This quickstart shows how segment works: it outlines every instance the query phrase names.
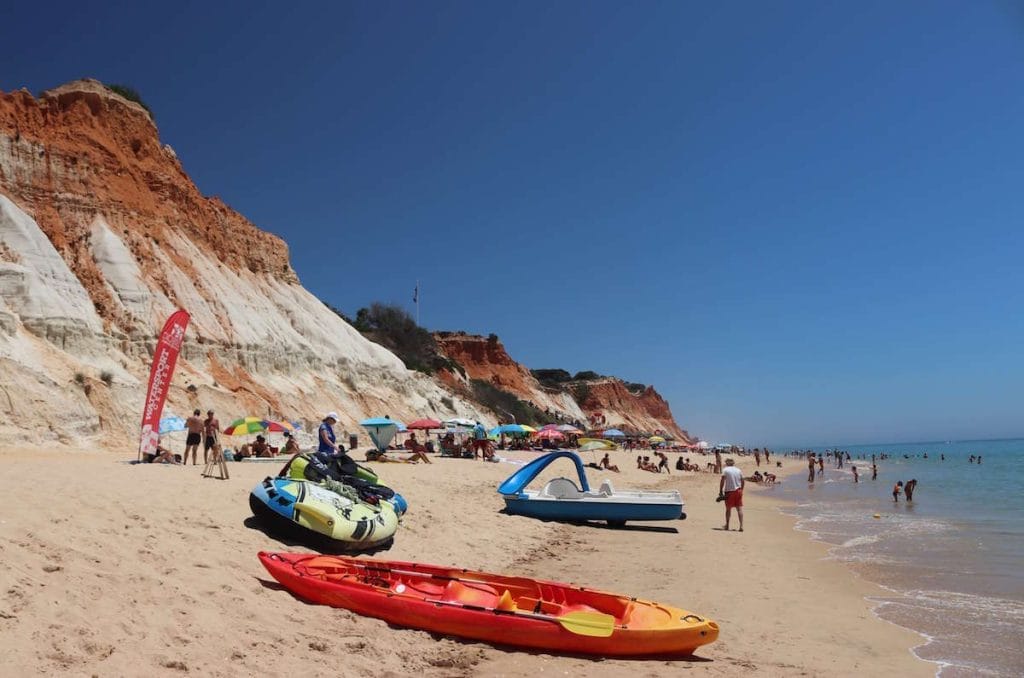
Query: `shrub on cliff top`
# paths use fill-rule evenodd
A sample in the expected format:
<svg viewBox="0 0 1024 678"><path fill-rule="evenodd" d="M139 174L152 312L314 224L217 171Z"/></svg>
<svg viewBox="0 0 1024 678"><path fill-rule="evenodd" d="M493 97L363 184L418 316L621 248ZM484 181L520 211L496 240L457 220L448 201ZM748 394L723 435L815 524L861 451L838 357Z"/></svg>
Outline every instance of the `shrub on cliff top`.
<svg viewBox="0 0 1024 678"><path fill-rule="evenodd" d="M643 393L648 386L642 383L632 382L623 382L627 390L634 394L639 394Z"/></svg>
<svg viewBox="0 0 1024 678"><path fill-rule="evenodd" d="M586 371L577 372L573 379L576 380L595 380L603 378L604 376L590 370Z"/></svg>
<svg viewBox="0 0 1024 678"><path fill-rule="evenodd" d="M123 97L140 105L153 117L153 113L149 106L143 101L138 91L128 85L118 84L105 84L107 89Z"/></svg>
<svg viewBox="0 0 1024 678"><path fill-rule="evenodd" d="M557 388L563 384L572 380L572 376L568 371L561 369L537 369L531 370L531 374L544 386L552 388Z"/></svg>
<svg viewBox="0 0 1024 678"><path fill-rule="evenodd" d="M474 399L483 406L495 412L502 419L512 415L516 422L521 424L540 425L547 423L548 415L531 403L521 400L515 395L499 388L487 380L473 379L471 383Z"/></svg>
<svg viewBox="0 0 1024 678"><path fill-rule="evenodd" d="M396 354L409 369L431 374L442 368L465 374L464 368L455 361L442 354L430 332L419 326L406 310L397 305L376 302L367 307L358 310L353 326L370 340L387 348Z"/></svg>

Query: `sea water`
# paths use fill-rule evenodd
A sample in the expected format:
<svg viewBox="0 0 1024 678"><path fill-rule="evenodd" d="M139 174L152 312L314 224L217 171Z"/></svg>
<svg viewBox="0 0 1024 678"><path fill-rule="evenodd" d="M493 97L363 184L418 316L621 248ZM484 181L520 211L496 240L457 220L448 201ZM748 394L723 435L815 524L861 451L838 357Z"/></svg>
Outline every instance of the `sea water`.
<svg viewBox="0 0 1024 678"><path fill-rule="evenodd" d="M966 676L1024 676L1024 439L1016 440L945 442L839 447L852 455L841 470L826 458L824 473L809 484L805 474L788 477L775 492L792 503L786 510L798 518L798 528L831 545L830 556L847 563L857 573L891 592L874 600L878 616L923 634L928 641L914 650L920 657L939 663L942 678ZM912 504L901 493L898 504L891 496L894 483L918 480ZM876 455L878 480L871 480L871 455ZM852 465L857 467L861 482L853 483ZM981 464L969 463L969 455L982 456ZM884 453L892 458L878 459Z"/></svg>

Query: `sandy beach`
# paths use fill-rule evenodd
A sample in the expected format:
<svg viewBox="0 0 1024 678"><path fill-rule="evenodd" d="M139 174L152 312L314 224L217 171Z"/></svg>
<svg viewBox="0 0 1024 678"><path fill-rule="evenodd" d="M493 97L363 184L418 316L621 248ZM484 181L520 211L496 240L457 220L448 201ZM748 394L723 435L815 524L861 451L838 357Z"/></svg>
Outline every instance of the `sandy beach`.
<svg viewBox="0 0 1024 678"><path fill-rule="evenodd" d="M231 480L201 479L199 466L128 465L124 453L10 451L2 454L14 483L0 515L0 643L10 675L182 675L243 676L286 671L291 675L465 676L620 675L669 676L684 671L711 676L935 675L935 665L916 659L909 649L923 641L919 635L875 618L865 598L882 590L854 577L842 564L825 559L826 547L793 530L793 519L779 513L771 488L752 488L746 494L746 532L722 532L723 506L715 503L718 476L692 473L660 476L625 467L622 474L589 473L593 481L609 475L617 486L677 488L687 501L687 521L631 525L624 529L546 523L499 513L503 504L494 487L516 467L443 458L430 465L375 465L383 482L401 491L411 505L391 549L377 557L412 560L564 580L678 605L720 622L721 638L688 661L596 660L523 652L401 629L344 611L301 603L270 579L255 557L258 550L306 550L282 544L255 528L246 499L253 484L278 470L278 464L231 463ZM739 466L749 476L754 460L741 458ZM628 465L628 455L617 453L620 466ZM567 471L557 466L543 477Z"/></svg>

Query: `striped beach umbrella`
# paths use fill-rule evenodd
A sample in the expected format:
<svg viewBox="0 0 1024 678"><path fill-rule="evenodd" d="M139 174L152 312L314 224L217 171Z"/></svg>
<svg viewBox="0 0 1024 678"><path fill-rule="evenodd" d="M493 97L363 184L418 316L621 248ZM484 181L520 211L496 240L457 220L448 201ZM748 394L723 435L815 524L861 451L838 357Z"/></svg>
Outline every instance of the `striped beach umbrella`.
<svg viewBox="0 0 1024 678"><path fill-rule="evenodd" d="M265 420L261 418L249 416L235 420L224 429L223 433L228 436L247 435L264 431L266 428Z"/></svg>

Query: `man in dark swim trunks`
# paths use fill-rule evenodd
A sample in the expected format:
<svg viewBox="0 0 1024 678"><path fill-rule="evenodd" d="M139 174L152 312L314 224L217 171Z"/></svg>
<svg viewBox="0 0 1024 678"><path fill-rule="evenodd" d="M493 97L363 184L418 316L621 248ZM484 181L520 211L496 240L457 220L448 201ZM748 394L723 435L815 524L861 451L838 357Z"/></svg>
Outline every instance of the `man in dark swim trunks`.
<svg viewBox="0 0 1024 678"><path fill-rule="evenodd" d="M215 418L213 410L208 410L207 417L203 423L205 437L204 444L204 464L207 463L207 459L210 449L218 442L219 430L219 421Z"/></svg>
<svg viewBox="0 0 1024 678"><path fill-rule="evenodd" d="M187 437L185 450L182 465L187 464L190 449L192 453L193 465L197 463L198 446L202 442L203 422L200 416L200 409L195 409L192 416L186 420ZM206 456L204 453L204 461Z"/></svg>

